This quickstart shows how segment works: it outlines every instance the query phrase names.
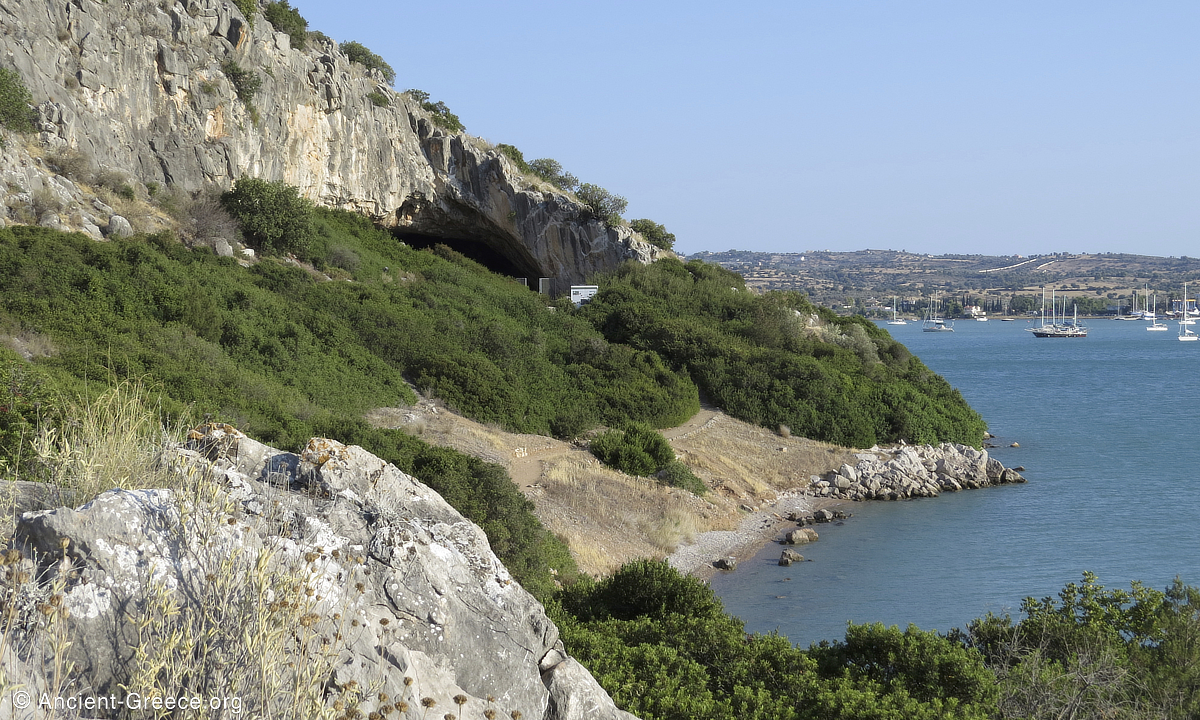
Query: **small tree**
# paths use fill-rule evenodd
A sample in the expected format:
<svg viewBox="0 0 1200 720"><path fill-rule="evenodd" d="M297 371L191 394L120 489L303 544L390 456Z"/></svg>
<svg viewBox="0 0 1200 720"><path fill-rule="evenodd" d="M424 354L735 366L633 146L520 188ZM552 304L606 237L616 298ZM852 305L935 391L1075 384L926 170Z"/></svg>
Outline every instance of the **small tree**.
<svg viewBox="0 0 1200 720"><path fill-rule="evenodd" d="M553 184L563 190L570 192L579 187L579 180L571 174L564 171L562 166L558 161L548 158L534 159L529 164L530 171L545 181Z"/></svg>
<svg viewBox="0 0 1200 720"><path fill-rule="evenodd" d="M256 71L243 69L238 63L232 60L228 60L222 66L222 70L234 85L238 98L247 105L251 105L257 91L261 88L262 82L261 76Z"/></svg>
<svg viewBox="0 0 1200 720"><path fill-rule="evenodd" d="M307 20L300 15L298 9L291 7L288 0L269 1L263 12L264 17L277 30L289 35L292 47L298 49L304 49L307 42Z"/></svg>
<svg viewBox="0 0 1200 720"><path fill-rule="evenodd" d="M440 101L435 103L430 100L429 93L416 89L410 89L405 92L417 102L421 108L430 113L435 123L441 127L455 133L465 131L465 127L461 122L457 115L451 112L444 102Z"/></svg>
<svg viewBox="0 0 1200 720"><path fill-rule="evenodd" d="M668 232L664 226L649 219L635 219L630 222L631 229L640 234L648 242L660 248L667 250L672 250L676 238L674 234Z"/></svg>
<svg viewBox="0 0 1200 720"><path fill-rule="evenodd" d="M396 75L392 67L378 55L371 51L363 45L355 41L347 41L340 44L340 49L350 61L360 64L369 69L379 70L383 74L388 85L394 85Z"/></svg>
<svg viewBox="0 0 1200 720"><path fill-rule="evenodd" d="M628 202L624 197L614 194L599 186L584 182L576 191L577 196L592 216L603 221L610 226L620 223L622 213L625 211Z"/></svg>
<svg viewBox="0 0 1200 720"><path fill-rule="evenodd" d="M33 98L17 72L6 68L0 68L0 125L11 130L19 132L29 132L33 130L33 113L30 107Z"/></svg>
<svg viewBox="0 0 1200 720"><path fill-rule="evenodd" d="M240 225L243 232L252 245L265 252L292 252L305 259L312 259L317 241L314 229L314 205L299 195L298 189L279 181L269 182L261 179L244 177L236 182L234 188L221 196L221 202Z"/></svg>

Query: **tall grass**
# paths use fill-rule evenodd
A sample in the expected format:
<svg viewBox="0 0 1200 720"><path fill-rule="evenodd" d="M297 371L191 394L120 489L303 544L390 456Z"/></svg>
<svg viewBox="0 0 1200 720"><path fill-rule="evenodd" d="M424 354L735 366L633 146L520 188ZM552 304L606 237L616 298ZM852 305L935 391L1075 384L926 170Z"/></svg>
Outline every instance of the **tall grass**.
<svg viewBox="0 0 1200 720"><path fill-rule="evenodd" d="M42 426L32 444L40 479L64 490L63 496L78 505L107 490L118 488L176 488L182 483L179 474L169 471L159 463L160 452L183 440L183 430L179 420L172 424L162 411L160 400L140 380L120 382L93 399L84 398L69 406L64 422L57 427Z"/></svg>

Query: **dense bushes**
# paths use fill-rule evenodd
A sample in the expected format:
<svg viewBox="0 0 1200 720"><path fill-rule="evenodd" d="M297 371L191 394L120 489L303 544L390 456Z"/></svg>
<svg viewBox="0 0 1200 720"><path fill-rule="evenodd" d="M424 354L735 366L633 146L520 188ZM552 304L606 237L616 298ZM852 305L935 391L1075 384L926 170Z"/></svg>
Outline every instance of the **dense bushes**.
<svg viewBox="0 0 1200 720"><path fill-rule="evenodd" d="M707 586L657 561L636 561L599 583L584 581L562 591L550 608L569 652L584 663L623 708L647 720L840 718L905 720L915 718L988 718L995 699L994 681L979 653L952 639L912 629L904 632L876 625L850 627L846 643L832 643L805 653L777 635L747 635L741 622L725 614L722 605Z"/></svg>
<svg viewBox="0 0 1200 720"><path fill-rule="evenodd" d="M278 31L286 33L290 38L292 47L298 49L305 49L308 40L307 20L302 17L297 9L290 6L288 0L273 0L268 2L263 11L264 18Z"/></svg>
<svg viewBox="0 0 1200 720"><path fill-rule="evenodd" d="M609 430L592 439L589 450L605 464L628 474L640 476L656 475L669 485L682 487L696 494L703 494L706 490L704 484L685 466L677 461L673 450L667 440L646 423L630 422L619 430Z"/></svg>
<svg viewBox="0 0 1200 720"><path fill-rule="evenodd" d="M312 203L299 195L298 189L279 181L270 182L256 178L244 177L239 179L231 190L221 196L222 204L239 223L246 238L260 251L276 253L291 252L306 260L317 256L323 244L315 232L314 223L315 209Z"/></svg>
<svg viewBox="0 0 1200 720"><path fill-rule="evenodd" d="M33 130L33 112L30 106L32 102L31 94L16 71L5 68L0 68L0 126L18 132L29 132Z"/></svg>
<svg viewBox="0 0 1200 720"><path fill-rule="evenodd" d="M1089 572L1081 583L1070 583L1054 598L1024 600L1022 621L990 614L948 634L872 624L849 624L844 641L823 641L802 652L777 636L745 635L741 621L726 615L711 589L657 561L636 561L601 582L583 581L562 591L549 606L569 652L585 664L622 707L648 720L748 718L891 720L915 718L1104 718L1184 720L1200 716L1200 591L1177 580L1164 593L1133 582L1130 591L1104 589Z"/></svg>
<svg viewBox="0 0 1200 720"><path fill-rule="evenodd" d="M987 615L970 623L966 632L956 634L966 644L981 651L997 674L999 686L998 718L1051 717L1194 718L1200 716L1200 591L1177 580L1164 593L1133 582L1129 591L1103 588L1093 573L1084 573L1083 583L1069 583L1056 598L1026 598L1022 605L1023 619L1016 623L1008 616Z"/></svg>
<svg viewBox="0 0 1200 720"><path fill-rule="evenodd" d="M382 73L388 85L393 85L396 77L395 72L390 65L379 56L360 43L353 41L347 41L340 44L340 48L350 61L364 66L369 70L376 70Z"/></svg>
<svg viewBox="0 0 1200 720"><path fill-rule="evenodd" d="M448 264L431 255L403 248L364 219L344 213L317 210L314 228L359 253L362 273L376 278L376 288L340 283L317 283L302 269L265 259L248 270L206 251L190 251L164 235L104 243L43 228L18 226L0 230L0 324L33 327L61 342L62 351L30 365L13 358L1 372L7 400L0 396L0 460L14 464L39 417L50 417L65 395L99 390L110 381L145 378L159 389L167 413L210 414L278 447L295 451L312 436L325 436L365 447L429 484L487 532L493 547L519 582L534 591L547 594L553 587L551 567L563 578L572 577L575 567L564 545L541 527L523 496L501 468L445 449L433 448L403 433L370 428L359 418L368 408L412 402L394 344L374 347L368 342L390 327L400 331L388 340L409 342L408 354L419 354L430 317L414 311L402 288L391 294L377 284L380 270L386 263L398 268L405 258L424 261L426 270ZM388 315L394 302L411 313Z"/></svg>
<svg viewBox="0 0 1200 720"><path fill-rule="evenodd" d="M771 428L786 425L796 434L855 447L905 440L911 443L950 441L979 445L984 428L982 420L942 378L934 374L884 332L862 318L840 318L814 307L798 293L748 293L740 276L712 264L665 260L646 266L629 263L600 280L601 292L580 311L613 343L621 343L660 355L673 367L686 372L714 402L735 417ZM822 328L808 328L809 317L820 317Z"/></svg>
<svg viewBox="0 0 1200 720"><path fill-rule="evenodd" d="M641 234L644 240L660 248L667 250L672 250L676 238L674 234L668 232L664 226L649 219L635 219L630 222L631 229Z"/></svg>

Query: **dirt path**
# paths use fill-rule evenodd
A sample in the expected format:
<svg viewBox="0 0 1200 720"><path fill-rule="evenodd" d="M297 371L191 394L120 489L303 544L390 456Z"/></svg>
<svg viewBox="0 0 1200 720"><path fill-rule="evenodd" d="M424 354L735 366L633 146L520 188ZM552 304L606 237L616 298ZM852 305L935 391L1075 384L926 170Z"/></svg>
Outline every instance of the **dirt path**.
<svg viewBox="0 0 1200 720"><path fill-rule="evenodd" d="M758 548L776 532L780 517L774 509L778 501L796 502L798 491L808 486L810 476L838 467L851 451L797 437L786 438L732 418L706 403L687 423L662 431L680 458L713 490L701 497L646 478L632 477L602 466L584 447L543 436L512 433L459 416L434 402L423 401L411 407L379 409L367 417L378 426L404 429L435 445L445 446L504 466L524 495L534 503L536 515L546 528L567 541L582 571L597 575L609 572L629 560L641 557L665 558L679 551L685 556L678 566L701 576L709 555L733 554Z"/></svg>

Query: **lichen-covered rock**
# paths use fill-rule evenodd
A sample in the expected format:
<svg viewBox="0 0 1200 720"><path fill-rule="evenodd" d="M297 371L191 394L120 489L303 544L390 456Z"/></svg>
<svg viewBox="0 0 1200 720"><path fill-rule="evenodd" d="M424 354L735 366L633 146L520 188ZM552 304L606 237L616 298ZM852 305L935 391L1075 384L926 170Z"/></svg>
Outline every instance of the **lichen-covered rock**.
<svg viewBox="0 0 1200 720"><path fill-rule="evenodd" d="M66 659L77 668L71 682L98 695L122 694L162 644L183 642L199 627L213 653L223 649L234 658L250 637L267 636L254 647L276 647L271 664L283 686L304 678L327 706L352 695L365 714L383 708L383 697L406 700L412 708L426 696L442 707L474 708L480 716L492 697L497 708L531 718L624 717L586 671L565 655L556 629L538 602L514 581L490 549L483 531L458 513L430 488L358 447L315 438L300 455L281 452L250 439L229 426L213 424L193 430L187 446L168 453L163 461L186 478L181 490L111 490L80 507L23 513L18 522L16 540L26 563L37 564L35 593L51 599L71 638ZM230 666L227 662L199 666L193 687L234 683L234 674L253 676L258 662ZM35 652L23 659L22 674L40 666ZM266 710L280 699L263 692L256 700ZM31 681L34 688L54 684L40 675ZM281 621L286 633L270 635Z"/></svg>

